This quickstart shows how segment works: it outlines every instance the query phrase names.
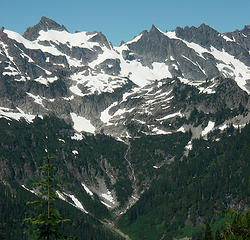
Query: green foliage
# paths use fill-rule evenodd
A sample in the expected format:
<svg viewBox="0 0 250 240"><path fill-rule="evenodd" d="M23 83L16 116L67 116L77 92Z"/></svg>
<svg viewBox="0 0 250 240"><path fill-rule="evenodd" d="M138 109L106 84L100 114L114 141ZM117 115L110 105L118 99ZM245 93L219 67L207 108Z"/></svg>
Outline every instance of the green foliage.
<svg viewBox="0 0 250 240"><path fill-rule="evenodd" d="M202 231L203 231L203 227L201 226L194 226L196 227L188 226L183 226L185 227L181 228L178 230L179 234L179 235L176 236L176 239L180 239L184 238L188 236L192 236L195 240L196 238L196 237L200 236Z"/></svg>
<svg viewBox="0 0 250 240"><path fill-rule="evenodd" d="M37 217L33 218L26 218L25 221L32 224L35 228L35 234L32 234L32 239L40 240L59 239L72 239L62 234L58 230L58 225L69 221L69 219L63 219L60 214L59 211L52 207L52 201L57 199L56 190L60 188L59 184L55 184L52 172L56 170L51 163L52 157L48 155L45 159L47 163L39 169L44 173L44 177L42 181L35 184L39 189L41 193L40 196L41 200L32 201L27 203L27 204L35 206L37 208L38 206L41 207L46 204L47 211L42 211Z"/></svg>
<svg viewBox="0 0 250 240"><path fill-rule="evenodd" d="M205 235L203 239L206 240L213 240L211 228L209 224L206 224L205 231Z"/></svg>
<svg viewBox="0 0 250 240"><path fill-rule="evenodd" d="M167 240L182 235L188 223L189 229L200 226L206 222L210 222L211 219L216 220L216 212L227 209L231 204L241 202L247 205L250 193L249 184L249 174L250 170L249 153L245 148L249 145L250 139L250 124L240 131L230 128L224 133L219 135L221 141L214 141L215 136L212 136L206 141L202 139L193 140L193 148L187 157L182 157L176 158L174 162L165 169L164 174L154 180L150 188L141 196L139 201L120 219L118 225L122 230L136 239L140 239L140 233L145 229L152 229L156 236L162 236L165 234ZM190 229L188 237L199 236L199 232L192 232ZM141 152L143 157L148 152L144 145L141 145L140 149L145 149ZM157 226L163 224L165 228L157 228ZM150 238L145 236L145 239L157 239L157 237ZM148 142L151 139L147 138Z"/></svg>
<svg viewBox="0 0 250 240"><path fill-rule="evenodd" d="M219 235L222 238L220 239L231 240L246 240L250 239L250 210L249 208L246 214L244 214L239 212L231 211L230 213L232 214L233 218L233 219L232 223L230 223L226 224L225 230Z"/></svg>
<svg viewBox="0 0 250 240"><path fill-rule="evenodd" d="M183 157L183 150L190 138L190 133L178 133L170 135L154 136L141 136L131 141L131 147L128 157L135 171L137 184L148 187L152 185L140 198L138 202L119 220L118 225L134 239L162 239L170 239L178 236L202 236L201 226L206 222L210 222L213 234L217 229L221 232L221 228L214 226L219 220L215 218L216 212L229 208L233 204L241 203L248 204L249 188L249 153L244 149L250 142L249 125L240 131L229 127L222 135L219 130L209 135L207 141L201 139L193 140L193 147L188 156ZM111 218L111 214L100 202L96 194L91 197L84 191L81 185L82 176L89 176L88 181L95 181L96 176L104 178L109 189L115 189L119 201L125 202L132 191L131 182L128 178L127 162L123 159L128 146L102 134L95 136L85 136L83 141L75 141L70 138L73 134L70 126L54 117L46 117L42 120L38 118L31 124L27 124L24 120L19 122L0 119L0 149L1 179L5 179L7 183L0 185L1 190L0 199L0 237L14 240L27 239L22 233L25 227L22 222L22 216L36 217L32 211L23 203L29 199L40 200L36 197L19 186L24 183L27 187L31 188L31 178L40 181L41 177L37 170L42 163L41 158L45 153L45 148L56 155L54 164L56 168L54 180L63 184L66 192L73 188L77 196L92 215L85 215L77 209L59 199L54 201L58 210L63 215L73 220L58 228L63 234L67 233L78 239L88 239L103 240L119 238L104 227L96 218L100 219ZM119 176L119 180L113 185L110 182L107 172L114 176ZM74 156L71 150L77 150L79 154ZM42 209L46 211L46 207L43 203ZM161 167L157 169L152 167L156 165ZM65 143L58 140L63 139Z"/></svg>
<svg viewBox="0 0 250 240"><path fill-rule="evenodd" d="M4 183L0 183L0 239L26 240L27 238L24 236L23 231L25 227L23 220L23 216L26 216L26 214L32 214L32 212L29 208L25 203L26 201L31 200L35 200L34 196L32 193L25 191L21 187L16 184L12 184L11 186L5 185ZM15 191L11 190L10 191L10 187L16 190Z"/></svg>
<svg viewBox="0 0 250 240"><path fill-rule="evenodd" d="M12 182L14 183L10 186L0 183L0 239L22 240L29 240L35 233L33 228L23 221L24 216L34 218L37 216L33 208L26 204L27 201L40 201L38 197L22 188L18 183ZM57 209L58 209L62 216L66 216L72 221L59 225L59 231L65 235L69 235L73 237L73 239L104 240L120 240L121 238L106 228L97 220L91 216L84 214L81 211L59 199L54 201ZM46 205L41 208L46 212ZM22 234L25 230L26 234Z"/></svg>
<svg viewBox="0 0 250 240"><path fill-rule="evenodd" d="M0 120L0 170L1 174L0 189L0 236L5 239L18 240L27 239L27 235L23 235L24 228L28 234L29 230L23 222L23 216L33 218L37 217L32 209L26 205L26 201L39 201L40 199L20 186L23 184L30 189L34 188L31 182L35 181L40 182L42 177L38 169L43 163L41 156L46 154L45 149L55 154L53 164L56 168L53 176L55 181L62 183L65 191L70 191L73 189L76 196L84 203L84 207L93 215L85 215L78 209L59 199L55 199L54 203L61 214L73 220L59 227L59 230L65 235L66 233L77 239L111 240L121 238L115 234L101 224L97 219L111 218L111 215L95 194L92 199L85 191L81 185L81 180L79 176L86 175L90 176L101 175L105 176L105 161L110 164L106 170L114 169L119 170L119 174L125 179L126 173L126 164L122 162L127 145L116 141L112 138L104 135L90 136L86 136L83 141L72 140L71 137L74 133L70 125L59 119L53 116L41 118L37 117L30 125L25 121L12 121L2 118ZM120 183L114 188L120 189L125 188L123 184L130 185L124 181ZM74 155L71 150L77 150L80 154ZM41 210L46 211L46 207L42 206Z"/></svg>
<svg viewBox="0 0 250 240"><path fill-rule="evenodd" d="M226 211L227 216L229 216L230 221L224 223L224 228L220 231L217 230L214 235L214 237L212 237L212 233L211 229L209 225L206 225L204 236L202 239L203 240L246 240L250 239L250 209L248 209L248 211L244 214L238 211L230 210Z"/></svg>

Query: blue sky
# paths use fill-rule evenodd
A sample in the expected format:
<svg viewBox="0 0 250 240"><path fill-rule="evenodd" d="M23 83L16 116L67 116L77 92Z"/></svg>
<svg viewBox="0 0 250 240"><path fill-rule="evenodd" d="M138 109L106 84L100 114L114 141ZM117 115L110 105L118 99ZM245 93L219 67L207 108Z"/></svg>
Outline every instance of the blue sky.
<svg viewBox="0 0 250 240"><path fill-rule="evenodd" d="M27 27L32 26L39 22L40 18L44 16L48 17L65 26L71 33L76 30L83 31L100 31L104 33L108 39L116 46L123 40L126 41L130 40L144 30L149 30L153 24L164 31L174 29L178 26L182 27L187 26L198 26L203 23L207 24L214 28L220 32L226 32L241 29L246 25L250 24L250 0L174 0L170 1L166 0L105 0L28 0L3 0L0 4L1 13L0 16L0 27L3 26L8 29L21 33L25 31Z"/></svg>

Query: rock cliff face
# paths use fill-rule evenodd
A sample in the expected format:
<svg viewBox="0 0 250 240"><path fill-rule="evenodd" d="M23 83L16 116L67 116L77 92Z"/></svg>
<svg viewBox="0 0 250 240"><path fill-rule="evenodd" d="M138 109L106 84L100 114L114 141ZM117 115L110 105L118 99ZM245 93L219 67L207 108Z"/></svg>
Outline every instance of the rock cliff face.
<svg viewBox="0 0 250 240"><path fill-rule="evenodd" d="M40 21L39 23L32 27L29 27L25 32L23 35L26 39L33 41L37 39L41 30L46 31L50 30L63 31L67 31L67 29L62 25L60 25L54 21L50 19L43 16Z"/></svg>
<svg viewBox="0 0 250 240"><path fill-rule="evenodd" d="M199 28L193 27L178 28L174 31L166 32L161 31L153 25L150 31L144 31L133 40L123 44L119 47L113 47L102 33L95 32L69 33L65 27L43 16L38 24L27 29L23 36L3 28L0 33L0 70L1 82L0 104L3 109L1 115L5 116L9 114L43 115L54 114L74 126L81 124L75 131L95 133L103 132L116 137L126 138L130 135L127 126L131 124L137 124L146 134L169 133L180 130L172 125L176 118L181 118L191 127L188 116L194 108L211 113L228 108L237 110L240 104L245 109L249 109L250 75L249 38L249 26L245 26L244 30L221 34L203 23ZM249 120L247 116L241 118L241 124L245 124ZM181 89L192 89L190 95L186 95ZM230 117L224 121L235 123L235 119ZM165 126L171 124L171 129ZM184 95L179 102L180 95ZM191 99L197 99L194 103Z"/></svg>

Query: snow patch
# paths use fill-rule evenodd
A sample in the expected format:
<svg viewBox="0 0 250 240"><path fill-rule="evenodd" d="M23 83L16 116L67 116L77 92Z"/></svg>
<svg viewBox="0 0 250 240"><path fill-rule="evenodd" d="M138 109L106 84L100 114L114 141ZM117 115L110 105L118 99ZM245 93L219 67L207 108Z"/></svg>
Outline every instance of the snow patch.
<svg viewBox="0 0 250 240"><path fill-rule="evenodd" d="M65 54L60 51L52 45L53 46L45 46L39 43L41 41L51 41L58 45L63 44L68 45L70 48L75 47L79 47L91 49L95 46L98 46L98 43L94 42L89 42L90 38L91 38L96 35L96 33L92 34L86 33L88 32L73 33L73 34L66 31L61 31L51 30L45 31L41 30L39 33L39 37L34 41L29 41L19 34L12 31L6 30L3 31L8 35L9 38L13 39L22 44L28 49L40 49L41 51L49 53L56 56L65 55ZM46 59L47 62L50 59Z"/></svg>
<svg viewBox="0 0 250 240"><path fill-rule="evenodd" d="M215 84L214 82L212 85L206 88L202 87L198 87L198 88L200 92L200 93L213 94L217 92L212 88L216 85Z"/></svg>
<svg viewBox="0 0 250 240"><path fill-rule="evenodd" d="M64 55L61 52L54 47L52 46L46 46L39 44L37 40L35 41L30 41L24 38L24 37L17 33L9 30L4 30L4 31L8 36L11 39L15 40L20 43L24 45L26 49L40 49L41 51L49 53L53 55L57 56Z"/></svg>
<svg viewBox="0 0 250 240"><path fill-rule="evenodd" d="M101 197L105 199L109 202L115 204L115 201L113 197L112 196L112 195L110 191L105 192L107 193L103 193L102 192Z"/></svg>
<svg viewBox="0 0 250 240"><path fill-rule="evenodd" d="M12 76L16 76L20 74L16 71L11 71L13 72L3 72L2 75L5 76L5 75Z"/></svg>
<svg viewBox="0 0 250 240"><path fill-rule="evenodd" d="M172 134L172 132L168 132L157 128L158 127L156 127L152 129L152 133L153 132L158 135L165 135Z"/></svg>
<svg viewBox="0 0 250 240"><path fill-rule="evenodd" d="M90 120L87 119L74 113L70 113L73 123L74 123L73 128L78 132L85 131L83 132L88 132L94 134L95 132L95 127L91 124Z"/></svg>
<svg viewBox="0 0 250 240"><path fill-rule="evenodd" d="M132 40L127 42L126 41L126 45L128 45L139 41L143 35L144 34L141 34L139 35Z"/></svg>
<svg viewBox="0 0 250 240"><path fill-rule="evenodd" d="M155 164L153 167L153 168L157 169L161 168L157 166Z"/></svg>
<svg viewBox="0 0 250 240"><path fill-rule="evenodd" d="M138 119L131 119L141 124L146 124L146 122L144 121L142 121Z"/></svg>
<svg viewBox="0 0 250 240"><path fill-rule="evenodd" d="M207 127L202 131L201 135L203 136L207 135L210 131L212 131L215 125L215 122L209 121Z"/></svg>
<svg viewBox="0 0 250 240"><path fill-rule="evenodd" d="M191 139L185 147L185 149L190 150L192 150L192 142Z"/></svg>
<svg viewBox="0 0 250 240"><path fill-rule="evenodd" d="M101 200L100 202L104 205L109 208L112 208L112 206L108 204Z"/></svg>
<svg viewBox="0 0 250 240"><path fill-rule="evenodd" d="M46 31L42 30L39 32L39 36L36 42L43 41L52 41L58 44L65 44L69 46L70 47L75 47L88 48L90 49L99 44L95 42L91 42L87 41L89 40L97 34L98 33L90 34L86 32L72 33L65 31L50 30Z"/></svg>
<svg viewBox="0 0 250 240"><path fill-rule="evenodd" d="M249 95L250 93L250 91L244 86L248 83L245 81L250 79L250 68L244 64L244 63L237 59L235 59L235 57L226 52L225 52L224 48L222 51L220 51L213 47L211 47L211 54L217 59L224 63L218 63L217 66L218 70L223 72L224 71L224 67L229 68L230 68L233 73L234 74L230 77L234 77L236 82L240 88L247 92ZM229 72L226 72L226 76L228 73ZM231 65L232 67L229 66Z"/></svg>
<svg viewBox="0 0 250 240"><path fill-rule="evenodd" d="M222 131L226 129L227 127L228 129L228 125L226 124L224 124L218 128Z"/></svg>
<svg viewBox="0 0 250 240"><path fill-rule="evenodd" d="M170 60L173 61L175 60L172 55L171 57L170 55Z"/></svg>
<svg viewBox="0 0 250 240"><path fill-rule="evenodd" d="M76 85L71 86L70 89L71 91L80 96L82 96L94 94L100 94L103 92L108 92L112 93L116 89L121 87L127 83L127 79L122 77L119 77L102 73L91 73L91 74L87 76L85 75L85 71L81 72L75 73L71 76L71 80L76 81ZM88 89L88 93L84 94L81 91L78 87L79 84L83 86Z"/></svg>
<svg viewBox="0 0 250 240"><path fill-rule="evenodd" d="M34 190L28 189L25 185L21 185L24 189L36 195L37 195Z"/></svg>
<svg viewBox="0 0 250 240"><path fill-rule="evenodd" d="M78 155L79 154L77 150L73 150L72 152L74 155Z"/></svg>
<svg viewBox="0 0 250 240"><path fill-rule="evenodd" d="M154 74L158 74L157 75L156 79L161 80L159 79L166 78L172 78L172 75L169 70L167 65L165 63L161 63L156 62L152 63L153 69Z"/></svg>
<svg viewBox="0 0 250 240"><path fill-rule="evenodd" d="M56 193L61 200L66 201L67 201L65 197L64 197L62 193L60 193L57 189Z"/></svg>
<svg viewBox="0 0 250 240"><path fill-rule="evenodd" d="M177 128L177 132L181 132L185 133L185 128L183 126L178 129Z"/></svg>
<svg viewBox="0 0 250 240"><path fill-rule="evenodd" d="M183 117L183 114L179 111L180 112L173 113L165 116L161 118L155 119L158 121L160 121L172 118L178 116Z"/></svg>
<svg viewBox="0 0 250 240"><path fill-rule="evenodd" d="M0 118L3 117L7 119L13 119L18 121L22 118L23 118L28 122L30 123L33 122L34 118L36 117L36 115L28 114L24 113L21 109L17 108L17 110L20 112L14 112L14 110L13 109L3 108L5 107L0 107ZM43 118L41 117L43 116L39 115L40 118Z"/></svg>
<svg viewBox="0 0 250 240"><path fill-rule="evenodd" d="M109 122L112 117L113 116L109 115L109 111L112 107L117 105L117 102L115 102L112 104L103 111L102 110L100 120L105 123L108 124L109 124Z"/></svg>
<svg viewBox="0 0 250 240"><path fill-rule="evenodd" d="M122 54L123 47L119 47L114 49L117 51L114 51L104 47L103 49L102 47L103 53L98 55L98 58L90 63L89 62L89 67L95 69L96 66L108 59L119 59L120 61L120 66L121 68L120 75L124 77L127 77L137 85L141 87L145 86L153 80L159 80L163 78L171 77L172 76L168 70L168 66L167 66L163 63L153 63L152 65L152 69L148 67L144 66L139 62L137 60L127 61L123 59Z"/></svg>
<svg viewBox="0 0 250 240"><path fill-rule="evenodd" d="M88 194L91 196L93 196L93 192L83 183L80 184L82 185L84 189L87 193Z"/></svg>
<svg viewBox="0 0 250 240"><path fill-rule="evenodd" d="M173 39L180 39L176 37L176 35L175 31L169 31L165 33L166 32L162 32L160 29L161 33L162 33L168 37L168 38Z"/></svg>
<svg viewBox="0 0 250 240"><path fill-rule="evenodd" d="M233 42L235 42L235 40L233 40L225 35L221 35L223 38L224 39L228 42L228 41Z"/></svg>
<svg viewBox="0 0 250 240"><path fill-rule="evenodd" d="M40 76L37 78L33 80L47 86L50 84L48 83L52 83L58 80L58 79L56 76L52 77L46 77Z"/></svg>
<svg viewBox="0 0 250 240"><path fill-rule="evenodd" d="M35 103L36 103L43 106L44 108L42 101L44 100L38 95L34 95L30 93L26 92L26 93L29 97L33 98Z"/></svg>
<svg viewBox="0 0 250 240"><path fill-rule="evenodd" d="M82 211L87 214L89 213L84 209L84 208L80 201L72 194L68 194L64 192L63 194L69 197L70 197L74 204L73 204L69 202L69 203Z"/></svg>
<svg viewBox="0 0 250 240"><path fill-rule="evenodd" d="M74 96L73 95L69 97L63 97L63 99L69 101L74 99Z"/></svg>
<svg viewBox="0 0 250 240"><path fill-rule="evenodd" d="M74 133L74 136L71 136L72 141L73 140L75 140L79 141L83 139L83 135L80 133Z"/></svg>
<svg viewBox="0 0 250 240"><path fill-rule="evenodd" d="M238 129L243 128L247 125L245 124L233 124L233 127Z"/></svg>

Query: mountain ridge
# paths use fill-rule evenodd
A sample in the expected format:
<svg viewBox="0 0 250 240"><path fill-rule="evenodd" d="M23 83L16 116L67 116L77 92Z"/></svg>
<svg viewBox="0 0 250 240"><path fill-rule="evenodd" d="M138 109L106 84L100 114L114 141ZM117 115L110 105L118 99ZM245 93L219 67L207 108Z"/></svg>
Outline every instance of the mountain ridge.
<svg viewBox="0 0 250 240"><path fill-rule="evenodd" d="M15 192L11 184L17 184L24 191L33 191L30 180L39 176L37 168L41 163L41 156L48 152L54 154L57 160L58 178L65 186L59 197L85 214L89 214L102 221L129 217L128 226L144 215L143 209L147 209L149 194L157 195L151 187L154 182L163 181L161 187L168 181L166 173L171 170L172 182L175 182L173 165L185 172L181 167L183 162L189 167L187 158L195 161L195 155L200 155L199 162L203 168L202 149L213 146L213 151L207 150L217 165L215 152L219 150L225 165L223 141L231 136L244 136L243 140L247 143L247 131L250 119L250 86L249 27L229 33L222 34L204 24L197 28L193 27L177 28L173 31L164 32L153 25L149 31L146 30L131 40L115 48L101 32L81 32L71 33L63 26L44 16L37 25L28 29L23 36L10 30L0 29L0 132L1 168L0 180L3 185ZM160 230L159 237L165 234L167 224L162 220L156 228ZM192 224L203 223L199 216L192 213ZM179 223L190 222L186 209ZM247 202L242 196L239 201ZM220 202L226 196L220 195ZM239 137L236 142L241 147ZM199 171L193 166L192 171ZM209 160L205 163L211 167Z"/></svg>
<svg viewBox="0 0 250 240"><path fill-rule="evenodd" d="M132 40L118 47L113 47L102 33L93 32L69 33L65 27L47 18L43 17L39 23L32 28L37 38L31 41L14 32L4 29L1 34L2 43L1 52L1 73L4 78L9 80L5 82L5 88L9 85L15 86L12 91L22 101L14 103L11 99L7 105L2 103L2 107L8 107L12 109L16 107L26 114L37 115L53 113L76 125L75 121L81 121L88 126L84 129L91 132L107 131L108 134L118 137L117 132L121 132L123 137L128 135L122 119L126 115L132 120L136 110L132 108L133 104L140 112L140 106L126 100L128 96L145 92L157 82L159 92L163 83L168 83L167 79L178 78L182 83L192 85L207 94L214 93L213 87L217 77L228 78L233 78L242 90L249 92L249 85L250 71L248 66L249 58L249 53L237 43L204 24L197 28L193 27L178 28L174 31L164 33L153 25L150 31L144 31ZM114 119L113 124L107 120L102 121L104 114L110 119ZM167 93L161 100L168 102ZM6 102L7 91L1 101ZM145 106L154 99L144 101ZM101 98L105 99L102 103L96 102ZM204 38L208 40L202 45L197 44L203 42ZM110 125L115 129L112 134ZM28 105L31 112L25 110ZM14 92L23 89L22 93ZM79 132L85 128L78 128ZM140 116L139 121L144 122ZM91 98L96 99L91 103ZM244 32L248 32L246 26ZM246 38L239 32L242 38ZM81 103L81 99L87 100ZM160 100L157 107L160 108ZM180 112L186 112L183 108ZM154 129L160 129L156 125ZM13 95L8 98L13 99ZM82 106L78 107L79 102Z"/></svg>

